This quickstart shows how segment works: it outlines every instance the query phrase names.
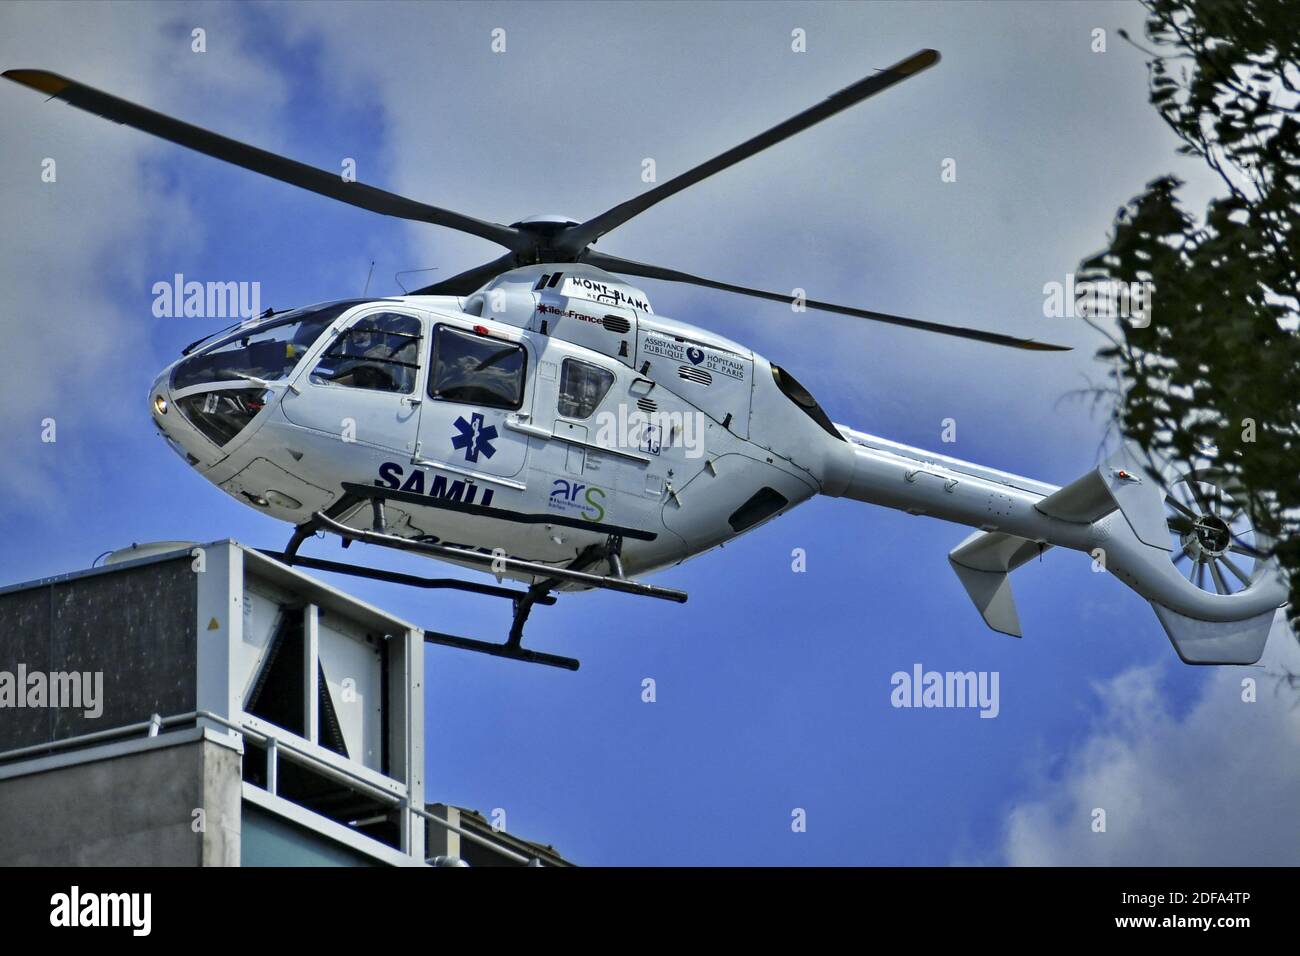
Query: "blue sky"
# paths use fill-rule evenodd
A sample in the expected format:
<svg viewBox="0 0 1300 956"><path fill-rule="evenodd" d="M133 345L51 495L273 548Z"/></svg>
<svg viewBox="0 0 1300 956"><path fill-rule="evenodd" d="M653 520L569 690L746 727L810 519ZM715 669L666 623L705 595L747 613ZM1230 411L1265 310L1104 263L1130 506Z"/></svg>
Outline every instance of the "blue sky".
<svg viewBox="0 0 1300 956"><path fill-rule="evenodd" d="M1042 317L1042 289L1101 246L1115 210L1148 180L1173 168L1206 193L1146 104L1142 60L1115 32L1141 23L1133 4L402 4L131 4L0 7L0 67L44 67L326 169L353 157L362 181L499 222L552 211L584 219L639 191L644 156L666 178L924 46L943 52L937 68L671 200L602 240L600 249L727 280L1074 344L1069 357L1015 353L690 289L645 284L657 312L715 329L792 369L837 422L1059 484L1095 466L1106 423L1068 393L1103 377L1086 327ZM1300 723L1264 669L1192 669L1179 664L1146 603L1072 553L1055 552L1015 573L1024 640L986 630L945 560L966 529L847 502L817 498L775 523L653 580L691 592L684 607L608 594L569 595L532 616L528 643L583 659L576 675L431 647L428 672L428 788L431 798L506 814L508 828L587 864L833 864L1289 862L1300 860L1300 840L1288 818L1300 794ZM227 538L279 548L290 532L202 482L154 436L144 403L153 374L214 322L152 318L152 283L172 277L261 282L263 303L277 309L360 293L373 259L375 293L395 293L394 272L436 266L444 277L498 254L482 241L364 213L151 140L16 88L0 90L1 318L14 367L0 387L0 581L13 582L87 566L97 553L138 540ZM890 676L919 662L928 669L1000 672L1001 714L892 708ZM508 614L494 603L345 580L342 586L423 626L485 637L504 635ZM364 560L418 573L447 571L418 559L371 552ZM1283 633L1269 647L1274 671L1294 649ZM1089 810L1110 808L1109 832L1091 834ZM1242 676L1261 681L1256 705L1239 701ZM58 183L39 181L42 158L58 160ZM807 30L808 53L790 52L792 28ZM940 162L957 159L957 183L940 182ZM207 30L207 53L190 51L192 28ZM939 442L944 418L957 420L957 443ZM44 418L57 420L58 442L39 441ZM506 29L506 53L490 52L492 29ZM791 572L792 549L807 552L807 572ZM1107 52L1091 52L1095 28L1108 31ZM793 809L807 811L807 832L791 831ZM645 677L656 680L657 702L641 701ZM315 542L313 555L339 557L335 544Z"/></svg>

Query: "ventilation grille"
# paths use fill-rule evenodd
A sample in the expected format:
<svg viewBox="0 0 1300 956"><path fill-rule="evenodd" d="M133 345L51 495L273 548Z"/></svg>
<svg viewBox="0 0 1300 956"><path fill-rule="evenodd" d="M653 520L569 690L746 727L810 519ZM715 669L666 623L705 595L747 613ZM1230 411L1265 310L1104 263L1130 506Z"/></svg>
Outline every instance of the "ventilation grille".
<svg viewBox="0 0 1300 956"><path fill-rule="evenodd" d="M763 487L750 498L730 516L729 523L735 532L742 532L772 517L789 503L785 497L771 487Z"/></svg>
<svg viewBox="0 0 1300 956"><path fill-rule="evenodd" d="M301 607L289 606L280 609L277 623L266 655L244 707L248 713L300 736L306 736L303 701L305 692L303 611Z"/></svg>
<svg viewBox="0 0 1300 956"><path fill-rule="evenodd" d="M655 401L647 397L637 398L636 406L643 412L652 413L657 410L657 405Z"/></svg>
<svg viewBox="0 0 1300 956"><path fill-rule="evenodd" d="M630 322L625 318L615 315L605 315L601 321L605 329L616 334L625 334L629 332L631 328Z"/></svg>
<svg viewBox="0 0 1300 956"><path fill-rule="evenodd" d="M678 373L680 378L706 386L711 384L712 380L711 374L706 370L691 366L679 366Z"/></svg>
<svg viewBox="0 0 1300 956"><path fill-rule="evenodd" d="M318 659L318 687L319 743L324 747L347 758L349 754L323 668Z"/></svg>

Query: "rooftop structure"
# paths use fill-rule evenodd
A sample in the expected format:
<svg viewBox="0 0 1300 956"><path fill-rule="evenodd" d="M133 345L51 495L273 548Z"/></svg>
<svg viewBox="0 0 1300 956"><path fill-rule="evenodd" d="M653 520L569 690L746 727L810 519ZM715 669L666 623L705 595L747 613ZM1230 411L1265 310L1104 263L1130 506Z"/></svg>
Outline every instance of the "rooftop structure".
<svg viewBox="0 0 1300 956"><path fill-rule="evenodd" d="M568 865L551 849L496 831L474 812L424 801L424 637L422 629L229 539L204 545L174 543L115 554L108 565L0 589L0 814L0 865L555 865Z"/></svg>

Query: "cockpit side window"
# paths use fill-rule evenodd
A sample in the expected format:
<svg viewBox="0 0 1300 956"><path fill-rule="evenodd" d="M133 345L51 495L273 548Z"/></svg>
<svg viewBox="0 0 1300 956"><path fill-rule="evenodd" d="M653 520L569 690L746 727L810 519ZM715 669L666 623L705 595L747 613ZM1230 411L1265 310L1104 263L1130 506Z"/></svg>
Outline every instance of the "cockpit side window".
<svg viewBox="0 0 1300 956"><path fill-rule="evenodd" d="M419 364L419 343L421 339L421 324L418 318L398 313L382 312L363 316L338 335L313 370L311 380L315 383L408 394L414 390Z"/></svg>
<svg viewBox="0 0 1300 956"><path fill-rule="evenodd" d="M557 411L560 415L581 420L590 417L613 385L615 376L605 368L580 360L566 358L562 363Z"/></svg>
<svg viewBox="0 0 1300 956"><path fill-rule="evenodd" d="M446 325L440 325L435 328L429 379L429 396L434 399L508 409L518 409L522 406L527 359L525 349L520 345L498 338L466 332Z"/></svg>

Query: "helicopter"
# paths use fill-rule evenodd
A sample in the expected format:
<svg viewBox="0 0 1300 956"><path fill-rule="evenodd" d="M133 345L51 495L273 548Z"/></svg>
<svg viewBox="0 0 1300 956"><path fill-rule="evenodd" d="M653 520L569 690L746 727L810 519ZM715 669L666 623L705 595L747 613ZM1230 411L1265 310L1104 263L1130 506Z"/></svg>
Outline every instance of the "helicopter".
<svg viewBox="0 0 1300 956"><path fill-rule="evenodd" d="M4 77L65 103L265 176L380 214L447 227L492 241L508 250L499 258L405 295L335 301L259 316L193 343L154 380L147 397L152 421L168 444L198 473L236 500L295 527L285 550L263 552L288 564L432 589L453 588L512 601L513 623L503 643L425 631L434 643L573 670L579 661L522 646L523 628L534 605L553 605L559 592L604 589L681 603L687 594L640 579L725 544L818 495L845 498L954 522L976 529L949 553L950 564L986 624L997 632L1022 635L1008 574L1053 546L1081 551L1151 603L1181 660L1195 665L1257 662L1287 589L1267 539L1252 527L1244 496L1219 470L1152 468L1131 445L1063 488L836 425L792 373L737 341L655 313L646 292L627 278L685 283L1008 348L1047 352L1066 350L1051 343L753 289L596 251L597 240L659 202L935 65L939 52L923 49L736 146L588 220L546 214L503 225L419 202L241 143L44 70L8 70ZM413 575L300 554L301 545L320 533L422 555L493 574L497 584Z"/></svg>

